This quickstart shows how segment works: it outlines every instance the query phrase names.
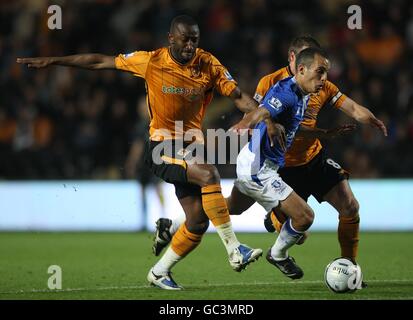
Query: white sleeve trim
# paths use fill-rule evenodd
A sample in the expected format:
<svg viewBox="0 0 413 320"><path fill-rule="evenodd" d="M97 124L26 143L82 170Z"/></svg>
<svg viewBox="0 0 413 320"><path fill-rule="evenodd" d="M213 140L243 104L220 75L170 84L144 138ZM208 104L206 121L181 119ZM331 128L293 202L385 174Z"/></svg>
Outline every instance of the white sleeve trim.
<svg viewBox="0 0 413 320"><path fill-rule="evenodd" d="M342 95L342 94L340 91L334 96L333 97L330 101L330 103L333 107L335 104Z"/></svg>

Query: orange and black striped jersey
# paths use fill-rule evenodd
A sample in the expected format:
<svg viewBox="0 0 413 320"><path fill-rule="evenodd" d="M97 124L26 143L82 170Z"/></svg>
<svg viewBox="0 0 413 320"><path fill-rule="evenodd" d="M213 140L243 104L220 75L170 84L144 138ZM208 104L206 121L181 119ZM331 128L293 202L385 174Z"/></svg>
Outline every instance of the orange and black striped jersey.
<svg viewBox="0 0 413 320"><path fill-rule="evenodd" d="M192 60L186 64L181 64L174 59L168 46L154 51L138 51L128 54L121 54L115 58L115 68L133 73L134 75L145 79L147 95L147 100L150 116L150 139L154 141L161 141L165 139L183 138L183 134L190 132L195 132L195 141L203 142L203 137L200 130L206 107L212 99L214 88L223 96L229 96L237 86L237 82L233 79L226 68L210 53L198 48Z"/></svg>
<svg viewBox="0 0 413 320"><path fill-rule="evenodd" d="M333 83L327 80L324 86L318 93L311 95L304 116L302 124L311 127L315 127L316 123L317 117L322 107L328 105L340 108L346 98ZM305 164L312 160L320 151L322 147L320 140L316 138L308 138L300 136L296 136L290 148L285 155L285 166L297 166ZM274 84L283 79L292 75L291 71L289 67L284 67L271 74L264 76L260 81L257 87L254 97L255 100L260 103L266 93Z"/></svg>

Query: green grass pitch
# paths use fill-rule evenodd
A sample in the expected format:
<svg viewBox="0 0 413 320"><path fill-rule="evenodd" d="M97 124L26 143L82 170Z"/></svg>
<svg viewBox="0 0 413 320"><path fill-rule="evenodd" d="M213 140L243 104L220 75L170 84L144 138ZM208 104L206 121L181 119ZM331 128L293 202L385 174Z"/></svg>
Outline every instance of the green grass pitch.
<svg viewBox="0 0 413 320"><path fill-rule="evenodd" d="M339 256L339 248L335 233L312 233L304 246L297 246L290 250L290 254L295 257L305 273L303 279L292 281L284 276L263 257L240 273L233 272L227 261L225 250L217 234L207 234L199 247L174 268L174 279L186 289L179 292L171 292L147 286L146 278L147 272L158 259L151 254L152 234L146 233L20 233L2 232L0 236L0 299L169 299L238 299L243 300L272 299L413 299L413 233L361 233L359 252L359 260L368 288L349 294L334 294L327 289L323 282L324 267L333 259ZM268 248L274 241L274 235L266 233L249 234L238 233L239 240L252 246L263 248L265 254ZM53 291L48 289L47 282L50 275L46 271L50 265L59 265L62 269L62 290Z"/></svg>

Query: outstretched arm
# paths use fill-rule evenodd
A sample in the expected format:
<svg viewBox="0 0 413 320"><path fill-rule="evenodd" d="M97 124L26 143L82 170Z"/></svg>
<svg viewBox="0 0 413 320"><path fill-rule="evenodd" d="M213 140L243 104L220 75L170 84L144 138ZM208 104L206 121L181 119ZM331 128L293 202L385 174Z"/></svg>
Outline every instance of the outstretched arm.
<svg viewBox="0 0 413 320"><path fill-rule="evenodd" d="M258 108L258 103L248 95L242 91L237 87L233 91L229 97L233 100L238 109L246 114L245 116ZM286 138L285 134L285 130L283 126L279 124L274 122L269 117L262 120L266 121L265 122L267 127L267 134L270 140L271 147L276 141L284 150L285 148ZM239 131L234 126L233 130Z"/></svg>
<svg viewBox="0 0 413 320"><path fill-rule="evenodd" d="M348 124L342 125L338 127L330 129L324 129L316 127L312 127L302 124L301 124L297 132L296 136L300 136L308 138L329 139L333 139L338 137L343 136L351 132L356 128L356 124Z"/></svg>
<svg viewBox="0 0 413 320"><path fill-rule="evenodd" d="M236 132L240 132L245 130L252 129L255 125L261 121L268 119L270 119L271 116L269 111L265 108L258 108L253 111L247 114L246 115L243 119L230 129Z"/></svg>
<svg viewBox="0 0 413 320"><path fill-rule="evenodd" d="M42 68L46 67L50 65L56 65L69 66L83 68L92 70L105 69L115 69L115 57L98 54L79 54L75 55L66 56L58 57L46 57L24 58L17 58L17 63L21 64L25 64L29 67L34 68Z"/></svg>
<svg viewBox="0 0 413 320"><path fill-rule="evenodd" d="M364 124L368 124L376 127L381 130L384 135L387 136L387 131L386 127L382 121L376 118L372 112L366 108L358 104L351 99L347 97L344 101L340 109L346 114L354 119L359 122Z"/></svg>
<svg viewBox="0 0 413 320"><path fill-rule="evenodd" d="M245 113L248 113L254 110L258 107L258 103L248 95L242 91L241 91L239 87L236 87L232 92L230 96L230 97L234 102L237 108L241 111Z"/></svg>

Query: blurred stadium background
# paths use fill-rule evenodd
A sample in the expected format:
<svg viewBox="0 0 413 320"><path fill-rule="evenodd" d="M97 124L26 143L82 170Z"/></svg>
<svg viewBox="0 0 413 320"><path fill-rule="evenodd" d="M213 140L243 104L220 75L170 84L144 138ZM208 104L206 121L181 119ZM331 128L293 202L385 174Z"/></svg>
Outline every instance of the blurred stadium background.
<svg viewBox="0 0 413 320"><path fill-rule="evenodd" d="M140 49L149 50L165 45L170 21L176 14L189 13L198 19L201 29L201 47L214 53L229 69L244 90L252 95L259 78L287 64L287 50L290 40L297 35L310 34L319 40L331 55L332 67L329 77L343 92L372 110L389 128L389 138L384 138L373 128L360 126L354 134L324 144L332 158L351 172L353 189L362 205L363 229L413 229L413 202L411 198L413 167L413 78L413 5L408 1L308 1L303 9L301 1L246 0L234 2L225 0L203 1L197 0L119 1L105 0L83 1L34 1L1 2L0 9L1 94L0 99L0 213L0 230L103 229L130 230L151 229L157 216L181 212L170 187L153 178L143 166L141 159L146 134L147 120L143 81L126 74L110 71L93 72L63 67L52 67L45 70L31 70L15 63L16 57L65 55L92 52L115 55ZM228 99L216 95L206 114L204 128L229 128L242 116ZM325 108L319 118L319 127L330 128L350 121L343 113ZM61 5L63 17L61 30L50 30L47 26L47 7L52 4ZM335 215L319 213L331 209L327 206L319 206L313 201L318 217L315 229L335 229ZM362 9L362 30L350 30L347 26L349 4L359 4ZM229 187L235 172L234 165L220 165L219 171ZM261 230L261 220L246 214L245 224L257 223L257 230ZM109 217L105 226L102 218L106 213ZM256 206L252 212L264 213ZM102 198L103 189L110 194ZM386 218L391 212L393 221ZM396 201L399 209L393 210Z"/></svg>

